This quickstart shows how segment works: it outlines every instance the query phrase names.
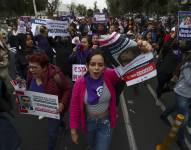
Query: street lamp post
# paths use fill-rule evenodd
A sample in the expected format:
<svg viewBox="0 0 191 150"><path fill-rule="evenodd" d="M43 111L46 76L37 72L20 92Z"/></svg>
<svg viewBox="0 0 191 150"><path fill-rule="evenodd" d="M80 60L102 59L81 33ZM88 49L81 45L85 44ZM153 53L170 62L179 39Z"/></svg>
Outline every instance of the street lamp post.
<svg viewBox="0 0 191 150"><path fill-rule="evenodd" d="M33 0L33 4L35 16L37 16L37 13L36 2L37 1Z"/></svg>

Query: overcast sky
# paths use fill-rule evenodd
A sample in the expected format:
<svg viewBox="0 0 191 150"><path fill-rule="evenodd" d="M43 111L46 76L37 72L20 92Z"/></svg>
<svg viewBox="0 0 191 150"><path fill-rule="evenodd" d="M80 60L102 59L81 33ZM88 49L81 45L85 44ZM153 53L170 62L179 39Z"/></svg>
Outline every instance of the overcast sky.
<svg viewBox="0 0 191 150"><path fill-rule="evenodd" d="M106 8L106 4L105 0L60 0L63 2L61 3L67 4L71 4L69 3L73 2L77 4L83 4L88 8L93 8L94 6L94 2L97 1L97 5L99 9L101 9Z"/></svg>

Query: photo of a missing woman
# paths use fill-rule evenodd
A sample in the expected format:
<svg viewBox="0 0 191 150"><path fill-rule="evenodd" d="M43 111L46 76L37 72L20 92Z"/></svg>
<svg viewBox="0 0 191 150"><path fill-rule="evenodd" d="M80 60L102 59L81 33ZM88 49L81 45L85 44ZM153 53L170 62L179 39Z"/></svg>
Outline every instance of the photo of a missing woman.
<svg viewBox="0 0 191 150"><path fill-rule="evenodd" d="M141 54L141 53L140 49L136 46L132 46L134 47L130 47L128 48L119 55L118 58L119 63L123 66L127 65L129 63L139 55Z"/></svg>

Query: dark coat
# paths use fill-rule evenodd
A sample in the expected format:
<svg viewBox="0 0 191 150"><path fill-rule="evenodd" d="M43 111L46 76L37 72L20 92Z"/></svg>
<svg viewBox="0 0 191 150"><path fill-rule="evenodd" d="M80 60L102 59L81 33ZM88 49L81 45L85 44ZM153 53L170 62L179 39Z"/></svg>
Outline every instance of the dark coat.
<svg viewBox="0 0 191 150"><path fill-rule="evenodd" d="M10 112L12 109L13 108L11 100L11 96L7 89L7 87L3 81L1 79L0 83L1 81L0 94L0 112Z"/></svg>

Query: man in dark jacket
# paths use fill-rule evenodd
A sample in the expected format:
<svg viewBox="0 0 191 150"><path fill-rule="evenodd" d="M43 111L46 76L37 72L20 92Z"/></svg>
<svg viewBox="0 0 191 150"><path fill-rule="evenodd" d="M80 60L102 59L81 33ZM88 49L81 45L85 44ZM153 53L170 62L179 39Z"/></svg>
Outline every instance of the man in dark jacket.
<svg viewBox="0 0 191 150"><path fill-rule="evenodd" d="M0 150L18 150L20 146L20 138L19 138L17 133L14 127L10 121L8 116L7 113L10 114L11 114L12 106L11 99L11 95L7 92L7 88L2 80L0 80Z"/></svg>

